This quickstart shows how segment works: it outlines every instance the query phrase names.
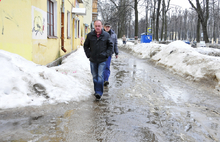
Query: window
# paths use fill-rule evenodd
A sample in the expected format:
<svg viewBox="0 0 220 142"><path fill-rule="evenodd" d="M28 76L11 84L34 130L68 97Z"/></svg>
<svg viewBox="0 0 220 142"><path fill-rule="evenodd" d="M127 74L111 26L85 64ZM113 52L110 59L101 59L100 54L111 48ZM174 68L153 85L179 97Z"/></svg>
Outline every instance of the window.
<svg viewBox="0 0 220 142"><path fill-rule="evenodd" d="M80 38L80 20L78 20L78 38Z"/></svg>
<svg viewBox="0 0 220 142"><path fill-rule="evenodd" d="M79 8L79 4L77 0L75 2L75 7L78 8Z"/></svg>
<svg viewBox="0 0 220 142"><path fill-rule="evenodd" d="M67 15L67 38L70 38L70 12L68 10Z"/></svg>
<svg viewBox="0 0 220 142"><path fill-rule="evenodd" d="M56 0L47 0L47 36L50 37L55 37L57 34L56 27L57 23L53 21L56 21L57 13L56 8L55 8L57 4Z"/></svg>
<svg viewBox="0 0 220 142"><path fill-rule="evenodd" d="M74 25L75 27L74 28L75 34L75 38L77 38L77 21L76 19Z"/></svg>
<svg viewBox="0 0 220 142"><path fill-rule="evenodd" d="M75 29L74 28L75 31L75 38L81 38L80 33L81 32L80 29L80 21L77 17L77 20L76 18L74 23Z"/></svg>

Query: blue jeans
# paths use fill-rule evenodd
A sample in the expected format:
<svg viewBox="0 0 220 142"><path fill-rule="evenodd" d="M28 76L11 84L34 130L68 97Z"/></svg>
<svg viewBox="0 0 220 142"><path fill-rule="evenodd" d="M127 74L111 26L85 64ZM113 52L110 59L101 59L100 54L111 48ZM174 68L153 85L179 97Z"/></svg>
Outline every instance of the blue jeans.
<svg viewBox="0 0 220 142"><path fill-rule="evenodd" d="M109 56L106 62L106 66L104 72L104 81L108 81L110 74L110 68L111 58L113 57Z"/></svg>
<svg viewBox="0 0 220 142"><path fill-rule="evenodd" d="M92 72L94 87L95 93L101 95L101 97L103 93L104 79L104 70L106 66L106 62L96 63L90 62L91 74Z"/></svg>

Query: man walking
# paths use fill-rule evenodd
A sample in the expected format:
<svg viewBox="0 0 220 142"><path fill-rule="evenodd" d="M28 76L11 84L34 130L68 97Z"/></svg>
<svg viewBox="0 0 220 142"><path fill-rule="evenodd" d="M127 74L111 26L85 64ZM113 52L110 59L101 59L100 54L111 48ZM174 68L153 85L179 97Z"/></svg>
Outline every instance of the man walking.
<svg viewBox="0 0 220 142"><path fill-rule="evenodd" d="M106 67L104 73L104 86L105 86L109 85L109 81L108 81L110 74L110 65L112 57L112 53L113 55L115 52L115 57L118 58L118 53L117 40L117 36L113 30L111 28L110 22L109 24L108 22L104 24L104 30L110 34L111 40L113 42L113 46L111 54L108 58L106 62Z"/></svg>
<svg viewBox="0 0 220 142"><path fill-rule="evenodd" d="M89 33L84 43L84 50L87 57L88 59L89 57L90 63L91 73L93 77L93 79L95 94L94 94L97 99L100 99L103 93L104 77L104 70L106 66L106 61L108 58L112 53L113 44L110 38L110 35L102 29L102 24L101 20L98 20L94 21L95 30Z"/></svg>

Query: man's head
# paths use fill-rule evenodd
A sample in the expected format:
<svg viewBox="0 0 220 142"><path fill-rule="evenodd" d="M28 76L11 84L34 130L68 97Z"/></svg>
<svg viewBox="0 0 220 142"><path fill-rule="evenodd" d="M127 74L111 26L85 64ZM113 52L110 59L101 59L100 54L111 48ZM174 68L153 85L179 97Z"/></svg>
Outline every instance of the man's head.
<svg viewBox="0 0 220 142"><path fill-rule="evenodd" d="M102 24L101 20L96 20L94 21L95 31L100 34L102 29Z"/></svg>
<svg viewBox="0 0 220 142"><path fill-rule="evenodd" d="M109 32L111 28L111 27L110 23L106 22L104 25L104 28L106 32Z"/></svg>

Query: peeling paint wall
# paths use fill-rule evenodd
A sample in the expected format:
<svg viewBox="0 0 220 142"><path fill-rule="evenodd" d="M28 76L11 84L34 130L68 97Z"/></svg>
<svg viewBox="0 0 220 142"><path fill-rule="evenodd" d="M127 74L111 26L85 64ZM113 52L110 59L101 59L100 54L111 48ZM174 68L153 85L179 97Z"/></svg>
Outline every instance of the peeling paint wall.
<svg viewBox="0 0 220 142"><path fill-rule="evenodd" d="M75 35L75 20L72 14L72 8L77 6L76 0L51 0L54 4L55 13L54 14L54 28L55 36L49 38L47 34L48 33L47 24L48 17L47 6L47 0L1 0L0 3L0 49L4 50L21 55L28 60L30 60L38 64L45 65L53 61L62 56L71 52L76 49L82 44L81 37L85 34L84 31L83 16L76 15L75 17L80 21L79 28L81 33L77 38ZM62 7L64 7L64 47L67 51L65 54L61 49L61 17ZM83 8L83 4L79 6ZM64 5L61 3L64 2Z"/></svg>
<svg viewBox="0 0 220 142"><path fill-rule="evenodd" d="M47 0L32 0L32 6L31 4L32 12L31 10L32 15L31 19L32 31L32 46L33 54L32 52L33 62L34 62L38 64L45 65L53 61L61 56L60 53L60 47L61 49L60 42L60 14L59 16L60 8L60 0L53 0L55 4L53 9L56 9L55 15L54 22L56 26L56 29L54 29L56 32L56 38L48 38L47 33Z"/></svg>
<svg viewBox="0 0 220 142"><path fill-rule="evenodd" d="M8 51L14 53L18 54L29 60L32 60L32 54L31 56L32 50L32 38L30 30L31 28L31 17L31 1L24 1L26 0L21 1L7 0L2 0L0 3L0 49Z"/></svg>

